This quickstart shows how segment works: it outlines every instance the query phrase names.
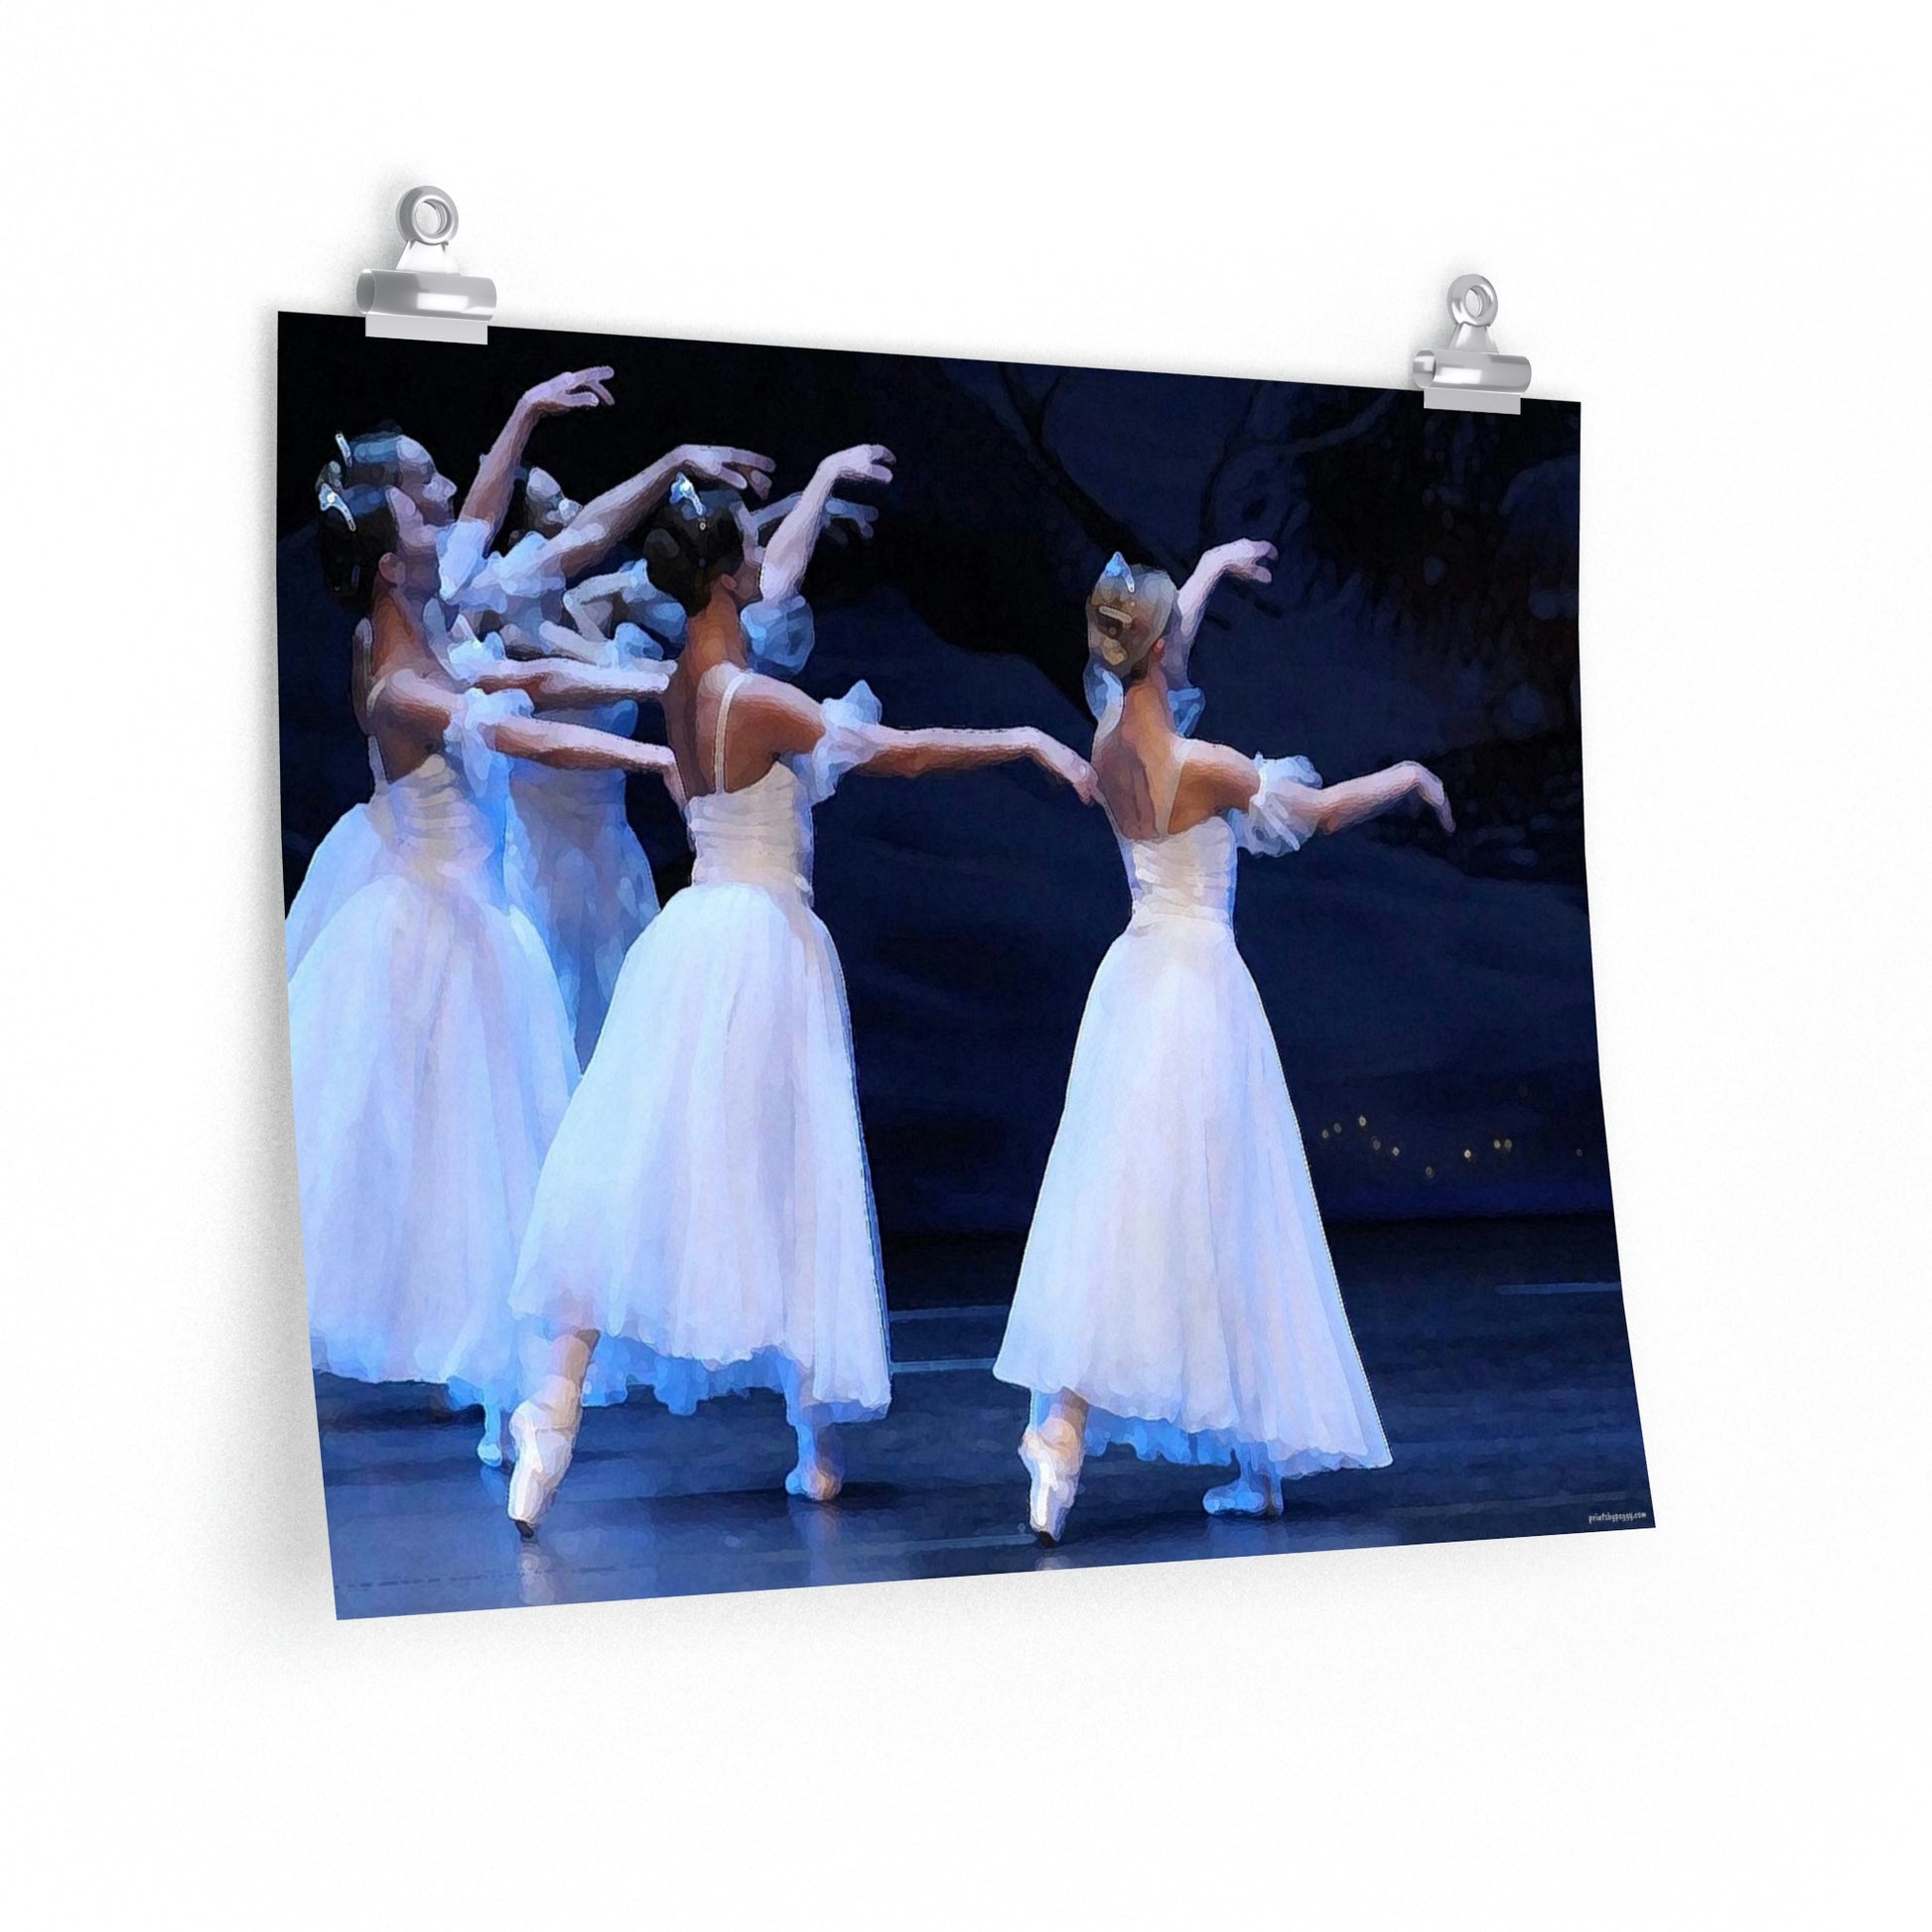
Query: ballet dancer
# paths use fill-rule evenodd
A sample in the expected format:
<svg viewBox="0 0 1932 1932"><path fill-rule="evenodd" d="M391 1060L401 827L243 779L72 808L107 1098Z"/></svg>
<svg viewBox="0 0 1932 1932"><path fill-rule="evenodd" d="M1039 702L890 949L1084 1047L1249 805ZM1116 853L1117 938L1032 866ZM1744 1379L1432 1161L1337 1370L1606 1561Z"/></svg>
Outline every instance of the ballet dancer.
<svg viewBox="0 0 1932 1932"><path fill-rule="evenodd" d="M425 445L390 424L352 438L337 435L337 455L318 477L317 489L345 502L350 487L397 488L409 497L423 523L433 531L438 549L438 596L453 608L482 564L510 499L518 466L535 425L548 417L611 403L608 366L563 373L525 391L496 438L459 511L456 483L443 474ZM385 782L358 696L356 718L369 748L372 797L349 808L324 836L304 873L285 924L285 969L290 980L329 919L379 868L391 827ZM358 624L351 651L356 692L366 689L369 639L366 627Z"/></svg>
<svg viewBox="0 0 1932 1932"><path fill-rule="evenodd" d="M558 978L580 1064L589 1064L628 947L659 909L649 861L626 816L623 772L560 768L523 760L511 766L506 874L513 898L540 935ZM575 505L547 473L532 471L523 487L529 527L472 578L468 605L495 627L492 640L507 656L526 661L559 656L618 673L658 660L662 652L643 630L626 629L612 637L590 636L560 621L568 613L566 582L597 566L662 499L680 474L761 495L769 491L770 458L728 446L682 445L587 505ZM557 713L557 719L628 738L637 724L634 702Z"/></svg>
<svg viewBox="0 0 1932 1932"><path fill-rule="evenodd" d="M683 608L652 585L645 561L640 558L622 568L583 580L567 591L563 600L570 624L584 639L620 638L627 628L640 630L670 649L682 644L685 622ZM853 540L870 541L878 512L874 505L833 495L825 502L822 534L838 546ZM798 505L799 491L777 501L748 508L752 531L759 544ZM748 642L753 666L782 674L786 668L761 659L758 606L748 607ZM553 647L571 649L568 639L559 639Z"/></svg>
<svg viewBox="0 0 1932 1932"><path fill-rule="evenodd" d="M994 1374L1033 1391L1033 1413L1021 1444L1035 1532L1057 1542L1076 1493L1083 1455L1121 1441L1145 1458L1238 1465L1235 1479L1206 1492L1210 1513L1267 1514L1281 1510L1281 1479L1325 1469L1386 1465L1390 1453L1345 1316L1274 1037L1231 929L1236 850L1282 855L1415 798L1453 826L1441 781L1413 762L1324 788L1305 759L1249 759L1224 746L1186 741L1174 726L1175 634L1206 601L1199 571L1180 592L1167 575L1113 558L1087 603L1090 655L1122 691L1096 735L1093 761L1132 889L1132 918L1099 965L1079 1031L1065 1098ZM1260 547L1210 554L1216 573L1269 581Z"/></svg>
<svg viewBox="0 0 1932 1932"><path fill-rule="evenodd" d="M436 534L401 488L326 484L319 494L325 573L340 599L367 620L369 685L360 700L393 820L381 864L324 926L289 984L294 1097L314 1366L360 1381L424 1380L485 1410L483 1459L502 1459L501 1410L514 1382L514 1333L507 1298L536 1176L579 1070L555 978L534 931L510 903L502 878L507 760L520 758L573 768L676 775L669 752L532 716L534 707L620 701L661 692L663 677L619 676L582 666L483 664L471 685L445 665L461 646L442 633Z"/></svg>
<svg viewBox="0 0 1932 1932"><path fill-rule="evenodd" d="M1193 735L1205 705L1204 693L1191 677L1191 657L1211 595L1220 582L1231 579L1266 583L1272 581L1271 566L1277 555L1275 546L1262 540L1239 539L1206 551L1178 591L1167 645L1166 685L1170 711L1176 731L1184 738ZM1121 675L1098 655L1090 652L1083 679L1086 699L1097 728L1108 728L1125 695Z"/></svg>
<svg viewBox="0 0 1932 1932"><path fill-rule="evenodd" d="M510 1422L517 1454L508 1513L527 1537L549 1506L573 1453L586 1365L600 1334L623 1340L632 1370L676 1414L718 1394L760 1386L781 1392L798 1443L788 1492L828 1502L843 1483L837 1425L883 1414L891 1398L883 1290L842 973L829 933L811 909L812 812L849 772L908 777L1030 759L1090 800L1093 773L1077 756L1037 731L888 731L866 685L822 704L750 667L746 616L756 607L791 609L838 483L891 481L892 454L876 445L828 457L762 553L738 493L677 487L643 539L650 575L687 613L687 637L664 707L696 858L692 881L632 946L595 1056L545 1165L511 1299L526 1328L524 1397ZM804 623L794 614L778 648L796 655Z"/></svg>

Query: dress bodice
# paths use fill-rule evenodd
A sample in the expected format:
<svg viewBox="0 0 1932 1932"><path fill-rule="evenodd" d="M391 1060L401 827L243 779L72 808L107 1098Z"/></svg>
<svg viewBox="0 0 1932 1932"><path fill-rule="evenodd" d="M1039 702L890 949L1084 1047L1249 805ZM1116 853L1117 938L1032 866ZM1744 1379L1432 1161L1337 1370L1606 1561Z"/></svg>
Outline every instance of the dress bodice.
<svg viewBox="0 0 1932 1932"><path fill-rule="evenodd" d="M1257 786L1247 808L1215 814L1177 833L1168 829L1190 745L1185 742L1155 792L1155 835L1134 840L1116 831L1132 895L1134 927L1164 918L1186 917L1231 926L1235 896L1236 854L1240 849L1271 855L1296 851L1316 828L1311 805L1320 786L1320 778L1306 759L1255 759Z"/></svg>
<svg viewBox="0 0 1932 1932"><path fill-rule="evenodd" d="M509 760L494 750L492 729L501 719L529 715L529 700L520 693L484 694L472 689L462 693L441 748L408 772L385 780L381 793L388 806L396 862L423 879L478 885L494 894L502 889L505 833L509 806ZM372 763L380 781L385 773L372 740Z"/></svg>
<svg viewBox="0 0 1932 1932"><path fill-rule="evenodd" d="M690 800L686 817L695 854L693 884L751 884L811 897L813 848L811 806L805 787L787 761L775 763L757 783L734 792L716 791Z"/></svg>
<svg viewBox="0 0 1932 1932"><path fill-rule="evenodd" d="M1170 833L1143 840L1119 839L1132 896L1134 923L1162 917L1189 917L1230 924L1234 902L1236 838L1226 815L1211 817L1179 833Z"/></svg>
<svg viewBox="0 0 1932 1932"><path fill-rule="evenodd" d="M802 895L809 902L812 889L813 807L830 797L844 773L864 763L876 748L881 707L863 682L843 697L821 701L822 735L811 753L780 759L756 782L733 792L724 788L726 735L733 698L750 673L742 670L726 685L714 730L713 791L688 801L686 819L695 854L693 885L750 884Z"/></svg>
<svg viewBox="0 0 1932 1932"><path fill-rule="evenodd" d="M501 883L506 786L500 759L480 786L473 783L462 759L440 751L404 776L389 781L386 791L393 817L397 856L408 869L453 883L472 879L486 886Z"/></svg>

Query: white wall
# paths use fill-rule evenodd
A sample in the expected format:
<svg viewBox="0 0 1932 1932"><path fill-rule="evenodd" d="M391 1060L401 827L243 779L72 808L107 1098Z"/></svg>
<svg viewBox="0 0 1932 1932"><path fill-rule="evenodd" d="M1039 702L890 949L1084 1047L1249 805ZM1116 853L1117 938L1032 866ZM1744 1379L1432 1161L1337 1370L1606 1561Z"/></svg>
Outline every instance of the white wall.
<svg viewBox="0 0 1932 1932"><path fill-rule="evenodd" d="M1927 318L1923 64L1865 11L1525 9L1010 9L381 7L38 8L8 31L7 181L8 839L5 1155L9 1391L0 1436L13 1770L31 1923L387 1925L441 1907L461 1922L894 1923L1371 1924L1854 1923L1904 1860L1908 1577L1924 1518L1924 1156ZM497 278L506 322L1363 381L1400 380L1463 268L1499 284L1501 345L1533 357L1538 392L1586 399L1584 607L1591 866L1605 1083L1631 1323L1660 1526L1652 1533L336 1625L301 1315L279 943L271 580L273 311L347 308L356 269L386 262L394 197L426 179L459 197L465 264ZM654 236L638 212L664 175L727 178L746 198L738 240ZM1123 233L1171 251L1154 300L1116 272Z"/></svg>

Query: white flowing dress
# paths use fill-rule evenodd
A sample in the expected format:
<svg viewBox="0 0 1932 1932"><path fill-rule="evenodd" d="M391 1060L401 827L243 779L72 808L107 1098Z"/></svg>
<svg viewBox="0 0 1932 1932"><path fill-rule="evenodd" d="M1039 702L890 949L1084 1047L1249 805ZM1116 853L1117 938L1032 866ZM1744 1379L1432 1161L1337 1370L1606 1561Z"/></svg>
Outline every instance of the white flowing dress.
<svg viewBox="0 0 1932 1932"><path fill-rule="evenodd" d="M460 1399L500 1404L514 1393L515 1333L507 1299L542 1162L577 1079L577 1064L555 976L533 927L510 903L503 873L508 761L488 748L492 724L528 709L521 695L468 692L442 751L384 788L394 826L382 866L324 925L289 985L299 1175L314 1366L358 1380L415 1380L448 1385Z"/></svg>
<svg viewBox="0 0 1932 1932"><path fill-rule="evenodd" d="M539 933L558 979L580 1066L591 1056L628 946L659 909L649 863L626 817L624 772L571 770L518 759L511 768L506 877L513 901ZM473 520L453 524L442 548L441 598L468 636L489 617L538 631L550 603L564 591L564 577L541 561L548 546L540 535L528 531L504 553L487 554L488 527ZM550 720L629 737L636 727L636 706L626 704L545 714ZM630 625L644 652L608 646L607 664L661 652ZM493 657L501 651L493 629L482 649ZM464 667L460 658L451 668L461 677Z"/></svg>
<svg viewBox="0 0 1932 1932"><path fill-rule="evenodd" d="M865 684L822 706L826 731L812 754L783 760L742 791L723 790L727 720L741 672L719 706L714 792L690 801L686 816L696 858L692 880L631 946L595 1055L544 1167L511 1300L515 1311L552 1331L595 1329L613 1340L604 1352L679 1415L709 1396L760 1387L781 1392L791 1421L864 1420L885 1413L891 1392L879 1250L859 1113L844 979L829 933L811 908L812 808L831 795L841 775L870 755L880 707Z"/></svg>
<svg viewBox="0 0 1932 1932"><path fill-rule="evenodd" d="M513 898L542 938L562 993L579 1063L587 1066L604 1025L623 962L633 941L660 910L649 862L626 817L624 772L576 770L518 761L511 773L507 874ZM555 722L592 728L626 738L636 729L637 706L629 702L584 710L545 713Z"/></svg>
<svg viewBox="0 0 1932 1932"><path fill-rule="evenodd" d="M1232 931L1236 851L1292 853L1313 830L1305 807L1318 779L1305 759L1257 760L1262 783L1252 806L1170 835L1171 788L1153 839L1120 841L1133 898L1132 919L1098 968L1079 1031L1061 1122L1049 1157L995 1375L1035 1391L1036 1423L1053 1393L1067 1389L1088 1400L1087 1449L1123 1442L1145 1458L1221 1464L1238 1454L1281 1477L1389 1463L1390 1453L1347 1322L1274 1036Z"/></svg>
<svg viewBox="0 0 1932 1932"><path fill-rule="evenodd" d="M393 828L384 774L374 739L367 746L373 783L372 796L345 811L316 847L284 924L286 974L291 981L326 924L356 893L376 877L386 864ZM529 597L542 586L489 567L504 563L488 557L489 526L470 518L440 527L435 534L439 560L439 610L431 628L432 649L444 640L444 612L500 609L511 592ZM461 678L441 649L446 668Z"/></svg>
<svg viewBox="0 0 1932 1932"><path fill-rule="evenodd" d="M373 796L345 812L317 846L288 912L285 927L286 973L291 980L330 918L381 870L389 850L394 825L376 744L370 739L368 749L373 780Z"/></svg>

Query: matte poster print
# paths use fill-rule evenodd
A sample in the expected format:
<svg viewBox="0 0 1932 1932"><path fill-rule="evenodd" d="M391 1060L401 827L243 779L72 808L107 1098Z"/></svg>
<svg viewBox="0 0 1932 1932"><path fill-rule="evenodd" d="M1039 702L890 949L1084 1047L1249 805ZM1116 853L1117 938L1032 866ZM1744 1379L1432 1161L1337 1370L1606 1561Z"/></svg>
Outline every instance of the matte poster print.
<svg viewBox="0 0 1932 1932"><path fill-rule="evenodd" d="M1578 408L1529 400L1519 417L1425 412L1418 393L499 330L486 349L373 342L352 322L286 315L281 334L278 585L289 1004L308 1303L337 1601L344 1616L1645 1526L1651 1510L1616 1262L1592 1014L1578 679Z"/></svg>

